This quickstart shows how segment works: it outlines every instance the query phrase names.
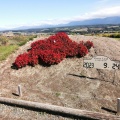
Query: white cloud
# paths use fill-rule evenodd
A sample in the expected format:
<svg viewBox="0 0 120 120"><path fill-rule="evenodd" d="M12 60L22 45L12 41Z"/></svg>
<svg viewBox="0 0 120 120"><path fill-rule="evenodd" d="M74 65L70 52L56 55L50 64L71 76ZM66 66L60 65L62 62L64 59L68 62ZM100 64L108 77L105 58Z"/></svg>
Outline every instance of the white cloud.
<svg viewBox="0 0 120 120"><path fill-rule="evenodd" d="M83 15L76 18L76 20L83 20L97 18L102 18L114 16L120 16L120 6L116 6L116 7L105 8L97 11L96 12L86 13Z"/></svg>
<svg viewBox="0 0 120 120"><path fill-rule="evenodd" d="M114 16L120 16L120 6L116 6L116 7L105 8L97 11L95 12L86 13L80 16L78 16L66 19L54 19L53 21L53 19L37 22L39 23L33 24L35 25L39 25L37 24L42 25L47 24L51 25L64 24L68 23L72 21L79 21L77 20L81 21L95 18L102 18Z"/></svg>
<svg viewBox="0 0 120 120"><path fill-rule="evenodd" d="M49 19L47 20L33 23L32 25L43 25L47 24L51 25L64 24L68 23L70 21L67 19Z"/></svg>
<svg viewBox="0 0 120 120"><path fill-rule="evenodd" d="M97 18L102 18L114 16L120 16L120 6L116 6L112 7L106 8L93 12L86 13L80 16L76 16L71 18L68 18L64 19L66 18L62 19L51 19L47 20L34 23L33 25L42 25L47 24L51 25L64 24L68 23L72 21L78 21L79 20L80 21L92 19Z"/></svg>
<svg viewBox="0 0 120 120"><path fill-rule="evenodd" d="M5 26L8 28L13 28L21 26L35 26L48 24L51 25L64 24L68 23L72 21L78 21L78 20L80 21L87 20L95 18L102 18L114 16L120 16L120 6L113 6L115 7L111 7L98 10L94 12L85 13L85 14L78 16L76 16L71 18L57 19L50 19L37 22L32 22L32 24L30 23L24 23L20 25L21 24L17 25L11 26ZM107 0L103 0L105 1Z"/></svg>

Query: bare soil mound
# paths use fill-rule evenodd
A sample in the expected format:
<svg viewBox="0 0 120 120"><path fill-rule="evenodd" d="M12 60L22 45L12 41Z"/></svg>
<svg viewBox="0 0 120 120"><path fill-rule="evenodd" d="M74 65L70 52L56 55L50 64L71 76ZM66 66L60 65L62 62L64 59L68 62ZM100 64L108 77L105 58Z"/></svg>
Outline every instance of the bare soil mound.
<svg viewBox="0 0 120 120"><path fill-rule="evenodd" d="M93 111L108 113L104 108L109 109L113 111L116 111L117 102L117 98L119 98L120 96L120 70L108 70L96 69L94 68L90 69L83 68L83 59L85 58L66 58L60 63L56 65L53 65L49 67L45 67L41 65L37 65L33 67L28 66L18 70L12 69L11 66L17 56L25 51L30 48L31 41L27 43L27 44L21 47L14 53L8 57L8 59L0 63L0 79L1 83L0 86L0 90L1 96L19 99L34 101L51 104L74 108ZM89 54L84 57L89 58L90 58L94 56L101 55L109 57L112 60L116 60L120 61L120 41L110 38L90 36L75 35L75 36L70 35L69 37L73 40L77 42L81 41L81 40L85 41L88 40L93 41L94 45L94 48L91 48ZM20 99L19 97L12 94L12 93L16 93L17 87L20 84L22 87L23 95ZM80 76L83 75L87 77L85 78ZM95 79L90 79L93 78ZM114 84L113 82L114 79Z"/></svg>

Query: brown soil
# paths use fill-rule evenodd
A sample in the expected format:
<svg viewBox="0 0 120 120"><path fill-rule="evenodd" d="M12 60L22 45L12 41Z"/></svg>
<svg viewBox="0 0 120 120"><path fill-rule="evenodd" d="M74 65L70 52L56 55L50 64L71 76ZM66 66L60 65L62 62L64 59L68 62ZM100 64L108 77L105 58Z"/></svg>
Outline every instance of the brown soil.
<svg viewBox="0 0 120 120"><path fill-rule="evenodd" d="M28 66L18 70L12 69L11 66L17 56L18 55L26 51L30 48L31 41L27 43L27 44L19 48L16 52L11 55L4 61L0 63L0 93L2 97L6 97L26 100L57 105L85 110L101 112L106 113L113 114L101 108L106 108L111 110L116 111L117 105L117 100L120 96L120 70L116 70L116 72L114 70L110 70L94 69L96 68L89 69L83 68L83 58L65 58L62 62L57 65L53 65L49 67L45 67L41 65L37 65L33 67ZM120 61L120 41L110 38L90 36L85 36L79 35L71 36L69 37L73 40L78 42L82 40L84 41L89 40L94 42L94 48L91 48L89 54L84 57L89 58L98 55L103 55L108 57L112 60L116 60ZM65 118L64 117L47 114L42 115L37 112L30 111L28 110L24 110L25 112L18 113L15 116L13 110L18 109L19 112L21 108L14 108L7 106L1 105L3 109L1 110L6 110L8 114L7 113L6 117L4 112L0 112L1 118L5 120L4 118L21 119L19 120L26 119L48 119L48 118L57 120L57 119L61 120ZM12 93L17 93L17 87L19 84L22 86L23 96L21 97L16 96ZM80 75L84 75L88 78L81 78ZM88 79L92 77L96 79ZM114 77L114 72L116 73ZM113 82L114 79L114 84ZM43 118L38 118L41 117Z"/></svg>

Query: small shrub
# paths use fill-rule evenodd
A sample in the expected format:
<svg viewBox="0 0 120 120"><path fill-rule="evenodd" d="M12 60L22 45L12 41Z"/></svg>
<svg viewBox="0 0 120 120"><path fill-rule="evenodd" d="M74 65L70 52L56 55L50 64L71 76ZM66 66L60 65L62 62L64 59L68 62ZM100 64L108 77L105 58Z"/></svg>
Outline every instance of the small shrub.
<svg viewBox="0 0 120 120"><path fill-rule="evenodd" d="M85 42L84 45L88 48L86 49L91 49L89 48L93 47L93 42L89 41Z"/></svg>
<svg viewBox="0 0 120 120"><path fill-rule="evenodd" d="M18 55L14 63L14 64L17 68L21 68L26 66L27 65L29 60L28 53L25 53Z"/></svg>
<svg viewBox="0 0 120 120"><path fill-rule="evenodd" d="M28 52L28 64L32 66L34 66L38 64L38 56L35 51L32 50Z"/></svg>
<svg viewBox="0 0 120 120"><path fill-rule="evenodd" d="M40 60L44 63L48 65L58 64L59 63L64 59L64 55L62 53L60 54L61 53L56 53L52 50L44 50L43 52L42 50L39 56Z"/></svg>
<svg viewBox="0 0 120 120"><path fill-rule="evenodd" d="M80 43L78 46L78 56L80 57L84 57L87 53L88 55L88 50L86 46L83 45L85 44Z"/></svg>

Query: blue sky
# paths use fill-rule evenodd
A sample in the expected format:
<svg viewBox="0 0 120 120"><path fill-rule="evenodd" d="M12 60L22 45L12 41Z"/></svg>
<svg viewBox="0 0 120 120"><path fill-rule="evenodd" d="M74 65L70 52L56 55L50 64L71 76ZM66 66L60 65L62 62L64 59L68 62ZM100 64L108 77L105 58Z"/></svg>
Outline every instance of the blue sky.
<svg viewBox="0 0 120 120"><path fill-rule="evenodd" d="M12 28L22 26L27 26L47 24L52 24L67 23L73 20L82 20L94 18L99 18L111 16L120 16L120 0L1 0L0 3L0 28Z"/></svg>

